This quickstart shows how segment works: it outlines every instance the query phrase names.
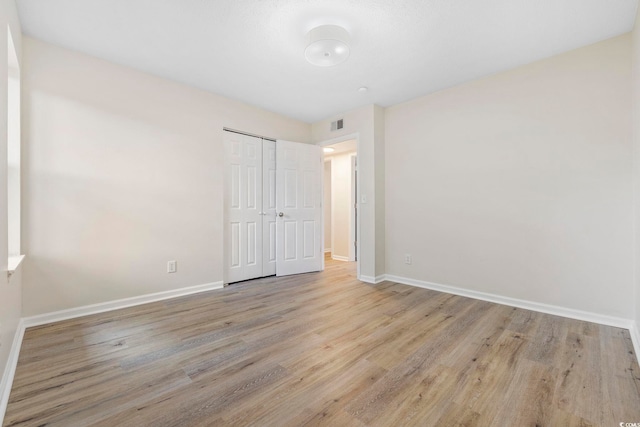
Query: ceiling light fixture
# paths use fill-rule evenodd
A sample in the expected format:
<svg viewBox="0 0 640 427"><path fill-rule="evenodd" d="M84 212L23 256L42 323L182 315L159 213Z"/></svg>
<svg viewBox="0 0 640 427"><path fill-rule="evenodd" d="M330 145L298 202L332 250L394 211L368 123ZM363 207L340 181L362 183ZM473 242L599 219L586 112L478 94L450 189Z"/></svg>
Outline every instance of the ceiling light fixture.
<svg viewBox="0 0 640 427"><path fill-rule="evenodd" d="M328 153L334 152L335 150L334 148L330 147L324 147L323 150L323 152Z"/></svg>
<svg viewBox="0 0 640 427"><path fill-rule="evenodd" d="M313 28L308 34L308 44L305 50L305 57L307 61L314 65L324 67L333 66L343 62L348 58L350 53L349 41L349 33L343 28L336 25L324 25Z"/></svg>
<svg viewBox="0 0 640 427"><path fill-rule="evenodd" d="M367 92L368 91L368 87L363 86L359 88L358 87L358 92L363 93Z"/></svg>

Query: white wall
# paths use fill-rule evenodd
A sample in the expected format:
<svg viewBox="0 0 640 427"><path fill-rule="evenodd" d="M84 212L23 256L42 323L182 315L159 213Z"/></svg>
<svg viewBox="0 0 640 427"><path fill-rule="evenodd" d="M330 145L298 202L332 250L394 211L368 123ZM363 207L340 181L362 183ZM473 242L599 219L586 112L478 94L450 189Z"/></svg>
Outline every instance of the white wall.
<svg viewBox="0 0 640 427"><path fill-rule="evenodd" d="M325 252L331 249L331 199L332 195L331 190L331 160L325 160L324 165L323 188L324 192L323 197L324 231L324 246Z"/></svg>
<svg viewBox="0 0 640 427"><path fill-rule="evenodd" d="M630 35L625 35L386 109L386 257L388 274L628 319L633 317L632 200L632 172L630 72ZM403 264L406 252L413 255L413 265Z"/></svg>
<svg viewBox="0 0 640 427"><path fill-rule="evenodd" d="M336 155L331 157L331 177L332 197L331 204L332 230L333 234L332 243L332 257L344 261L350 260L352 253L350 250L352 241L351 236L352 231L351 227L352 199L352 176L351 165L353 153L345 153Z"/></svg>
<svg viewBox="0 0 640 427"><path fill-rule="evenodd" d="M21 62L21 29L14 2L10 1L1 1L0 6L0 143L1 147L0 152L0 211L6 213L0 216L0 401L3 397L2 394L8 358L20 318L22 314L22 289L21 266L12 276L9 281L6 273L8 256L7 193L7 80L8 76L7 57L7 25L9 25L20 64Z"/></svg>
<svg viewBox="0 0 640 427"><path fill-rule="evenodd" d="M311 132L310 125L215 95L25 37L24 42L24 164L24 227L23 246L28 254L24 275L24 315L31 315L129 297L223 280L222 198L223 170L222 130L224 126L266 136L309 143ZM167 260L178 260L178 273L166 274Z"/></svg>

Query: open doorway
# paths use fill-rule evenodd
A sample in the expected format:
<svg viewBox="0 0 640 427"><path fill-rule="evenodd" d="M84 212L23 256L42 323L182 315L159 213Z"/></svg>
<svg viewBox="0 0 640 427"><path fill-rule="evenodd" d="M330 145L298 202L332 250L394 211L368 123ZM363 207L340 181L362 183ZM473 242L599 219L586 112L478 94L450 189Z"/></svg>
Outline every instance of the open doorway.
<svg viewBox="0 0 640 427"><path fill-rule="evenodd" d="M349 262L357 262L358 256L358 228L357 181L357 139L347 140L323 146L324 152L324 220L325 255L336 261Z"/></svg>

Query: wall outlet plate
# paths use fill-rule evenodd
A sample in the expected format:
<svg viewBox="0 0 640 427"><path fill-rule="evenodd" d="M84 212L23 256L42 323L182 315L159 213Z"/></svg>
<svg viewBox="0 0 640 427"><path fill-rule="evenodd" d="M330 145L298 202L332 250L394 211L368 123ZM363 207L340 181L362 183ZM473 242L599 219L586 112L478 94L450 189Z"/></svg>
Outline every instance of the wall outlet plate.
<svg viewBox="0 0 640 427"><path fill-rule="evenodd" d="M173 260L167 262L167 273L175 273L177 270L177 261Z"/></svg>

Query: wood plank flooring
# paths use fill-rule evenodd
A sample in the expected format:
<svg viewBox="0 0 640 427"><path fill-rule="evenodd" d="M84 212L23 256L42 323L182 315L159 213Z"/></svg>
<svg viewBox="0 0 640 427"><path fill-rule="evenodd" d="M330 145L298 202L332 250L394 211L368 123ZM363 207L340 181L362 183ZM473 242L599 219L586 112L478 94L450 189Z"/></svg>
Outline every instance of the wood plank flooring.
<svg viewBox="0 0 640 427"><path fill-rule="evenodd" d="M354 264L328 261L326 271L284 278L269 278L238 284L220 290L27 329L3 426L191 426L224 425L291 426L314 425L345 426L617 426L622 422L640 422L640 372L627 331L387 282L374 286L356 281Z"/></svg>

